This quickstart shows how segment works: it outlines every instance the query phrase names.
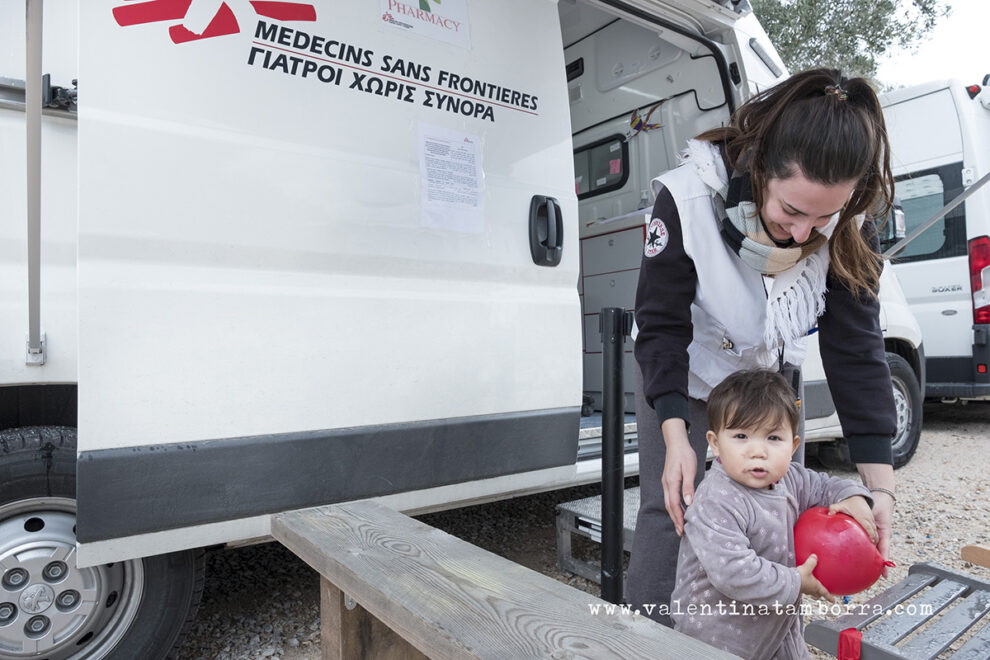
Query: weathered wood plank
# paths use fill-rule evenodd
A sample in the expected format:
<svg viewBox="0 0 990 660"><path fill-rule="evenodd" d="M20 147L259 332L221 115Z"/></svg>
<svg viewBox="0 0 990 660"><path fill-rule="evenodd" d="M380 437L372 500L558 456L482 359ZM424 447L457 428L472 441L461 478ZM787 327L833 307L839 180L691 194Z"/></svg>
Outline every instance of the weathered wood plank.
<svg viewBox="0 0 990 660"><path fill-rule="evenodd" d="M990 568L990 545L980 544L974 544L963 547L961 553L961 558L965 561L988 568Z"/></svg>
<svg viewBox="0 0 990 660"><path fill-rule="evenodd" d="M990 592L976 591L957 604L939 620L921 632L901 648L905 657L931 660L940 654L977 621L990 612Z"/></svg>
<svg viewBox="0 0 990 660"><path fill-rule="evenodd" d="M949 580L942 580L912 601L905 611L885 618L864 631L864 638L874 643L894 645L950 604L954 600L967 591L968 586Z"/></svg>
<svg viewBox="0 0 990 660"><path fill-rule="evenodd" d="M365 501L278 514L272 520L272 535L345 593L421 651L435 660L477 658L504 659L547 658L631 660L635 658L676 657L686 660L732 658L736 657L632 614L605 614L607 603L378 504ZM594 606L602 608L598 615L591 613Z"/></svg>

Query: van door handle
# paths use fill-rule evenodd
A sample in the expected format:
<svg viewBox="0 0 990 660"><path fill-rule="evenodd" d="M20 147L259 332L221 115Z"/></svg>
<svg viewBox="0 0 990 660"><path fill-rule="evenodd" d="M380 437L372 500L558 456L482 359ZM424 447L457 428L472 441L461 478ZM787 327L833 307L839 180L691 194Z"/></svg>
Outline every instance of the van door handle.
<svg viewBox="0 0 990 660"><path fill-rule="evenodd" d="M558 265L561 261L563 240L563 223L559 204L555 198L539 195L534 195L531 201L529 227L531 254L535 264L543 266L553 267Z"/></svg>

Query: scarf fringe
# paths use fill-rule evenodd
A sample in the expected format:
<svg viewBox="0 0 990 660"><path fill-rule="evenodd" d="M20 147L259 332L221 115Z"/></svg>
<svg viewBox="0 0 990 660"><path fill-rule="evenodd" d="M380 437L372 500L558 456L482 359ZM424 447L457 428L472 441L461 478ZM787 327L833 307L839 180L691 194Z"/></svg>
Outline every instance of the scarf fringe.
<svg viewBox="0 0 990 660"><path fill-rule="evenodd" d="M788 273L791 282L786 283L781 280L782 290L778 292L774 291L767 301L767 324L765 329L764 340L767 346L773 346L794 341L805 336L809 329L815 327L818 318L825 310L826 277L828 264L817 252L805 258L797 273Z"/></svg>

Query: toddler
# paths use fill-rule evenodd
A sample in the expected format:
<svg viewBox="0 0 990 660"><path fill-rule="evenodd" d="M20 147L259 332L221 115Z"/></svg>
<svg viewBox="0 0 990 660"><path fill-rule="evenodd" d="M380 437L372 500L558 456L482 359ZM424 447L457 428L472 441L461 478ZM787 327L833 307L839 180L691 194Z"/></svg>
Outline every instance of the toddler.
<svg viewBox="0 0 990 660"><path fill-rule="evenodd" d="M799 410L794 391L780 374L762 369L733 373L711 392L707 405L709 428L707 439L715 459L687 510L670 610L676 630L748 659L809 658L799 619L801 594L835 600L811 573L818 561L814 554L800 567L795 562L793 528L800 513L813 506L829 506L830 512L848 513L863 525L875 544L878 539L869 490L859 484L807 469L790 458L801 442L798 436Z"/></svg>

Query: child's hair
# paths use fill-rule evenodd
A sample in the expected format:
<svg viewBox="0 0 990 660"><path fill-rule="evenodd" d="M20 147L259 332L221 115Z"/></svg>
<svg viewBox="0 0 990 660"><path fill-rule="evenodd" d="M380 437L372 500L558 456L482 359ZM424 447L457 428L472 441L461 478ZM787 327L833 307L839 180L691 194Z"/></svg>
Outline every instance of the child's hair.
<svg viewBox="0 0 990 660"><path fill-rule="evenodd" d="M798 433L800 416L796 400L796 394L781 374L764 368L734 372L713 389L707 401L707 412L709 428L716 433L726 428L742 429L764 428L788 422L794 434Z"/></svg>
<svg viewBox="0 0 990 660"><path fill-rule="evenodd" d="M704 132L697 139L713 142L724 142L729 163L734 169L747 168L751 176L753 201L757 209L762 209L768 180L788 178L799 171L809 180L826 186L852 180L857 182L851 198L840 213L840 220L829 243L831 267L834 275L854 294L862 298L875 293L882 265L880 258L863 239L855 216L862 214L875 218L886 217L892 203L894 183L890 165L890 151L881 105L872 87L864 78L845 79L838 70L814 69L797 74L749 99L733 114L729 125Z"/></svg>

